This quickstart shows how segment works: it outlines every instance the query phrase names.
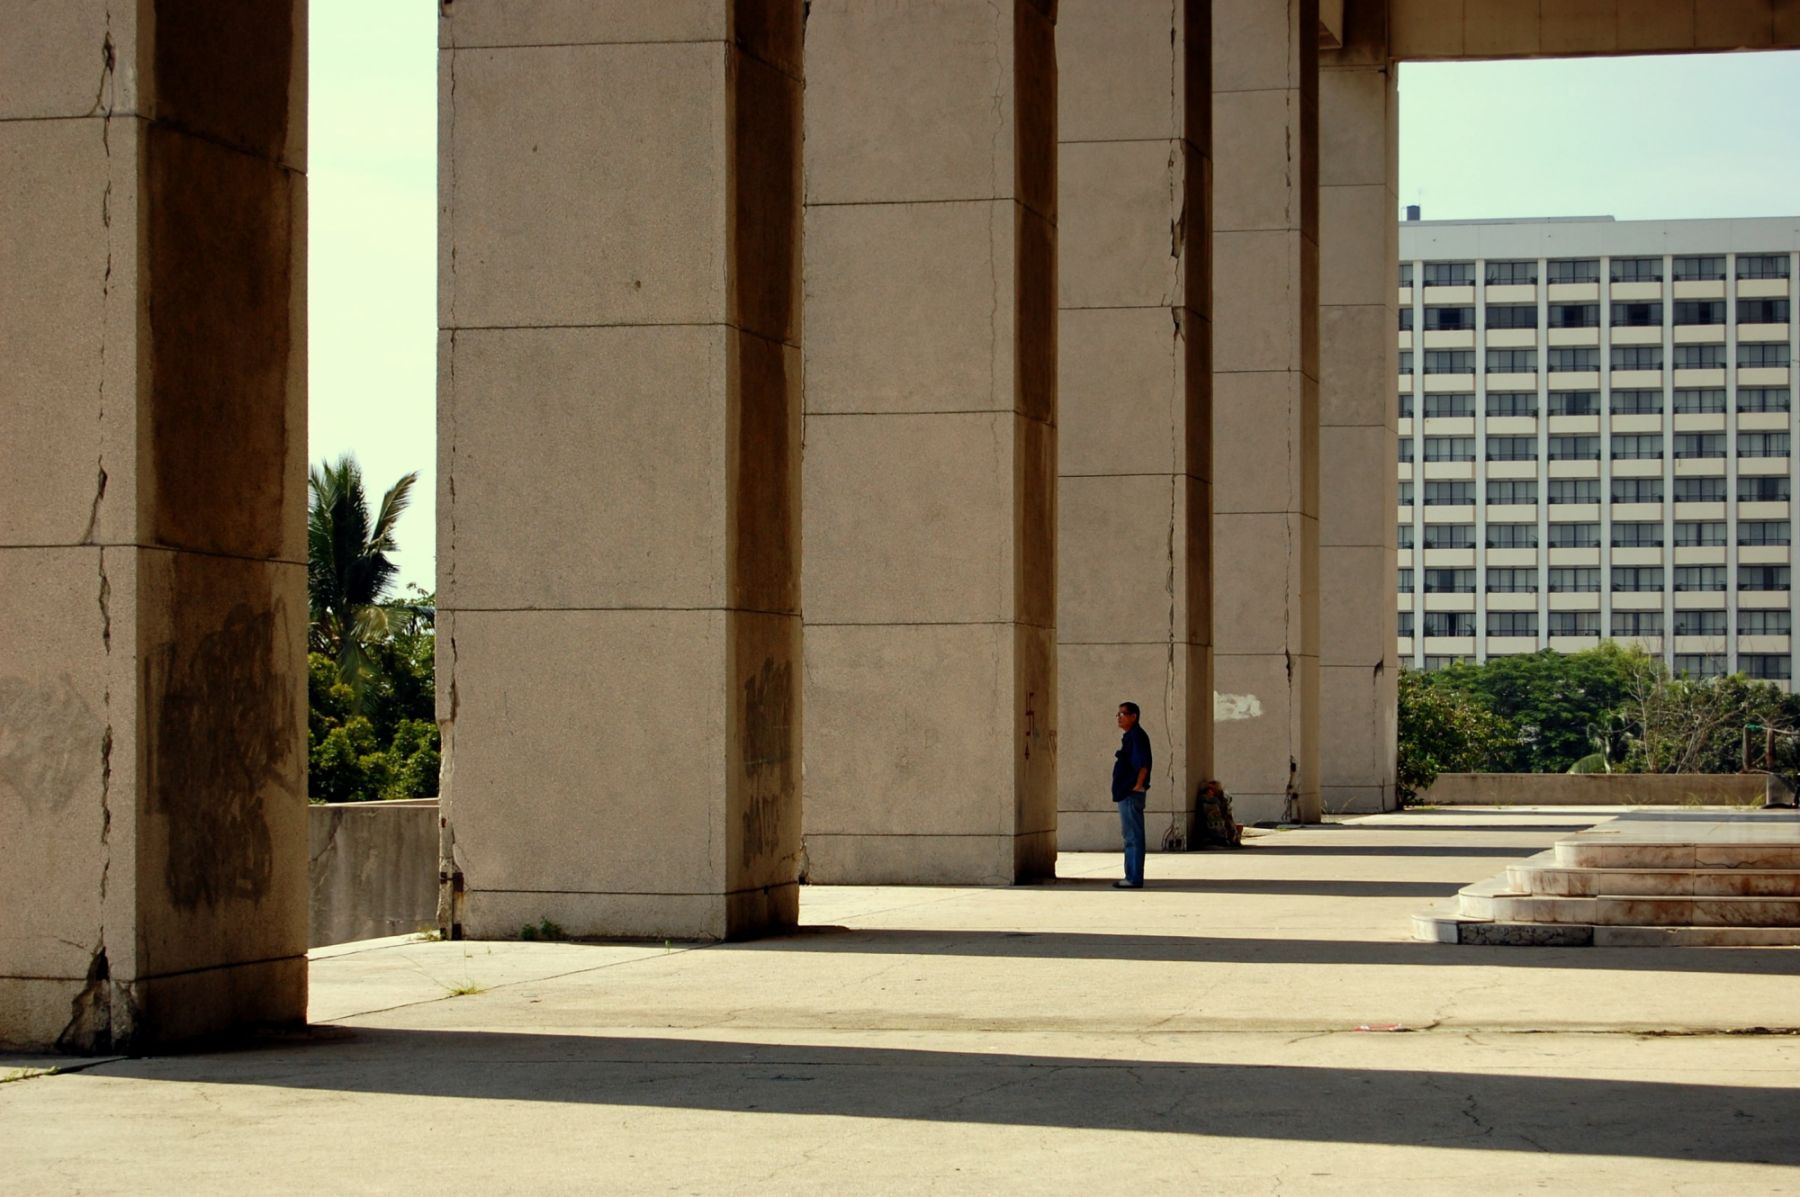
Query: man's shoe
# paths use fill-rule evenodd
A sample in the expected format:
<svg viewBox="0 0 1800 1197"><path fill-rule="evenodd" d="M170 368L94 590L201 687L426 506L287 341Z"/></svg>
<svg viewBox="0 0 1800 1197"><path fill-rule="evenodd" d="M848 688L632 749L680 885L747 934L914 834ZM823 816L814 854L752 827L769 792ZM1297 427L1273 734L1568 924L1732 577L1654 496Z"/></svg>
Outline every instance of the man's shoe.
<svg viewBox="0 0 1800 1197"><path fill-rule="evenodd" d="M1113 883L1113 888L1124 889L1135 889L1144 887L1142 882L1135 883L1122 879Z"/></svg>

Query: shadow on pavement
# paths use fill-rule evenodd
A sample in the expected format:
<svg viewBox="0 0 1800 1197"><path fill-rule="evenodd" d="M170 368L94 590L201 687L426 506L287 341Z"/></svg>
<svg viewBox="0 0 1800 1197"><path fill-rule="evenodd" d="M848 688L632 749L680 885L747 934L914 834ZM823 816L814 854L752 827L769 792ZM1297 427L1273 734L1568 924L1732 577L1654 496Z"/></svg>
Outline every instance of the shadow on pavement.
<svg viewBox="0 0 1800 1197"><path fill-rule="evenodd" d="M1800 1090L1781 1088L1399 1069L1199 1063L890 1048L745 1043L694 1039L325 1027L317 1042L242 1052L113 1063L66 1079L76 1085L91 1077L270 1087L284 1090L787 1115L805 1115L1232 1137L1788 1165L1800 1164L1800 1138L1792 1134Z"/></svg>
<svg viewBox="0 0 1800 1197"><path fill-rule="evenodd" d="M1363 898L1398 897L1425 899L1454 895L1469 882L1436 882L1270 878L1156 878L1153 867L1146 871L1149 875L1147 892L1212 893L1266 896L1330 896ZM1115 877L1109 876L1058 878L1052 885L1058 889L1100 890L1111 888Z"/></svg>

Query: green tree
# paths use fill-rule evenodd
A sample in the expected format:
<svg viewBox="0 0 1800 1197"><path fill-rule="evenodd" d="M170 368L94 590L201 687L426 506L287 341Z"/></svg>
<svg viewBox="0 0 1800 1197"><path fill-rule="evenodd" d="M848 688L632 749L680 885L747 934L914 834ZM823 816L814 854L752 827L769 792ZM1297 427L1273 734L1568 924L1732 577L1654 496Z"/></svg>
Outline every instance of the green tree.
<svg viewBox="0 0 1800 1197"><path fill-rule="evenodd" d="M1570 655L1547 649L1538 653L1494 658L1482 666L1459 663L1433 676L1438 684L1467 695L1518 732L1509 742L1495 745L1493 757L1481 767L1490 772L1563 772L1595 751L1595 735L1632 694L1638 677L1651 661L1643 652L1607 641L1595 648Z"/></svg>
<svg viewBox="0 0 1800 1197"><path fill-rule="evenodd" d="M1434 782L1440 773L1480 771L1487 767L1486 762L1504 753L1516 738L1514 730L1467 690L1443 682L1441 674L1423 674L1408 670L1401 673L1398 680L1397 792L1403 802L1411 802Z"/></svg>
<svg viewBox="0 0 1800 1197"><path fill-rule="evenodd" d="M324 461L309 472L308 581L310 620L309 650L328 655L335 663L339 680L349 687L353 709L361 710L372 671L372 648L387 634L390 610L382 604L398 570L387 554L396 550L395 526L408 505L417 472L406 473L383 496L375 517L371 522L360 466L348 453L335 463Z"/></svg>

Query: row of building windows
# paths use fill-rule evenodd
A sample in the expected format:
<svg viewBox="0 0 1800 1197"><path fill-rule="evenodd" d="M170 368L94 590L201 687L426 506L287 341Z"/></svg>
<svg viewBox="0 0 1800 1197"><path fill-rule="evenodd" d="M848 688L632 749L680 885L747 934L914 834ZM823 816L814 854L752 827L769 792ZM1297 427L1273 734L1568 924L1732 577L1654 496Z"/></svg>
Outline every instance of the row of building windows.
<svg viewBox="0 0 1800 1197"><path fill-rule="evenodd" d="M1675 547L1718 547L1727 545L1727 524L1719 521L1678 521L1673 525ZM1611 526L1612 547L1664 547L1664 525L1659 521L1619 521ZM1486 547L1498 549L1537 548L1540 540L1536 523L1493 523L1486 527ZM1738 546L1786 546L1792 542L1789 521L1743 521L1738 526ZM1548 524L1549 548L1600 548L1600 526L1595 522ZM1429 549L1471 549L1476 547L1473 524L1432 524L1424 526L1422 547ZM1412 524L1397 525L1399 549L1415 548Z"/></svg>
<svg viewBox="0 0 1800 1197"><path fill-rule="evenodd" d="M1576 504L1597 505L1602 501L1600 481L1596 479L1549 479L1545 487L1545 500L1548 505ZM1673 496L1676 503L1724 503L1728 496L1727 478L1718 476L1673 479ZM1748 476L1738 478L1737 497L1740 502L1788 502L1791 497L1791 480L1786 476ZM1466 506L1475 504L1476 482L1464 480L1435 480L1423 482L1422 506ZM1538 480L1487 479L1484 500L1489 505L1537 505L1539 490ZM1613 503L1661 503L1666 493L1662 478L1612 478L1609 494ZM1417 484L1406 481L1399 483L1399 506L1414 506Z"/></svg>
<svg viewBox="0 0 1800 1197"><path fill-rule="evenodd" d="M1791 659L1786 655L1744 654L1739 657L1740 670L1746 677L1756 680L1789 680L1791 676ZM1722 676L1728 672L1728 658L1722 654L1674 654L1673 670L1678 676L1699 678ZM1423 669L1428 672L1444 669L1455 663L1473 661L1465 656L1427 654L1423 658ZM1579 634L1597 637L1597 631Z"/></svg>
<svg viewBox="0 0 1800 1197"><path fill-rule="evenodd" d="M1670 323L1682 327L1726 325L1727 303L1723 300L1676 301ZM1544 322L1551 329L1600 328L1600 305L1596 303L1558 304L1547 305ZM1489 329L1536 329L1539 325L1539 310L1536 304L1489 304L1485 306L1485 326ZM1738 299L1737 322L1741 324L1785 324L1790 317L1790 301L1785 298ZM1659 302L1615 302L1610 305L1610 324L1614 327L1661 327L1665 306ZM1476 328L1475 307L1467 305L1425 306L1423 324L1424 331L1471 331ZM1399 330L1413 331L1415 317L1412 307L1399 308Z"/></svg>
<svg viewBox="0 0 1800 1197"><path fill-rule="evenodd" d="M1673 568L1673 591L1699 593L1728 591L1729 585L1726 566L1682 566ZM1470 568L1428 568L1416 572L1422 573L1424 594L1477 594L1476 571ZM1600 567L1559 567L1548 569L1548 593L1598 593L1601 589ZM1738 591L1783 592L1791 589L1790 566L1738 566ZM1612 591L1616 592L1660 591L1666 588L1663 568L1654 567L1614 567ZM1536 593L1538 572L1534 567L1488 570L1488 593ZM1415 569L1398 569L1398 588L1401 593L1415 592Z"/></svg>
<svg viewBox="0 0 1800 1197"><path fill-rule="evenodd" d="M1555 347L1543 352L1547 373L1587 373L1601 370L1601 351L1594 347ZM1781 368L1791 364L1791 347L1785 342L1740 342L1735 360L1740 368ZM1671 361L1675 369L1725 369L1728 363L1727 347L1721 344L1675 345ZM1476 370L1476 350L1425 350L1422 358L1424 375L1473 374ZM1527 348L1504 348L1485 351L1485 373L1537 373L1539 350ZM1661 370L1664 366L1664 347L1657 345L1611 347L1610 364L1612 370ZM1415 352L1408 350L1399 352L1399 374L1414 374Z"/></svg>
<svg viewBox="0 0 1800 1197"><path fill-rule="evenodd" d="M1728 404L1725 388L1675 388L1670 405L1674 414L1709 414L1726 412ZM1659 389L1617 389L1610 392L1610 412L1615 415L1662 414L1665 404L1665 392ZM1594 390L1550 391L1544 401L1549 416L1597 416L1601 410L1601 394ZM1540 411L1537 391L1497 391L1486 394L1486 414L1490 417L1536 417ZM1473 392L1441 392L1424 395L1422 405L1425 418L1473 418L1477 399ZM1788 388L1763 387L1739 387L1735 409L1739 412L1788 412L1792 396ZM1419 406L1410 392L1399 395L1399 414L1402 419L1413 418Z"/></svg>
<svg viewBox="0 0 1800 1197"><path fill-rule="evenodd" d="M1544 263L1544 276L1550 284L1598 283L1602 277L1599 258L1552 259ZM1718 281L1727 278L1726 256L1722 255L1675 256L1671 264L1674 281ZM1487 285L1535 285L1539 280L1539 262L1528 260L1487 260L1482 274ZM1610 277L1612 282L1661 282L1664 277L1664 259L1660 257L1615 257L1610 260ZM1474 286L1477 265L1472 261L1423 262L1423 286ZM1787 254L1737 254L1737 279L1788 278L1791 270ZM1413 263L1401 263L1399 270L1399 286L1412 287L1415 275Z"/></svg>
<svg viewBox="0 0 1800 1197"><path fill-rule="evenodd" d="M1418 629L1426 637L1472 638L1476 633L1477 615L1465 612L1425 612L1421 621L1411 612L1398 613L1398 636L1410 639ZM1670 624L1661 612L1613 612L1610 633L1617 637L1662 637ZM1729 636L1727 613L1722 610L1678 612L1672 622L1674 636ZM1540 625L1538 612L1493 612L1486 614L1485 631L1489 637L1537 637ZM1738 636L1787 636L1791 634L1791 614L1779 610L1739 612ZM1547 628L1551 636L1598 636L1601 625L1600 612L1548 612Z"/></svg>
<svg viewBox="0 0 1800 1197"><path fill-rule="evenodd" d="M1550 461L1598 461L1602 457L1598 435L1552 435L1545 438L1545 458ZM1753 431L1737 433L1738 458L1776 458L1789 456L1791 446L1789 433ZM1427 436L1423 438L1423 462L1472 462L1476 460L1474 436ZM1673 457L1678 460L1726 457L1726 433L1678 433L1673 436ZM1486 439L1486 461L1538 461L1538 438L1531 435L1489 435ZM1614 460L1645 460L1663 457L1663 435L1658 433L1612 435L1610 457ZM1398 460L1404 464L1414 460L1414 441L1409 437L1398 441Z"/></svg>

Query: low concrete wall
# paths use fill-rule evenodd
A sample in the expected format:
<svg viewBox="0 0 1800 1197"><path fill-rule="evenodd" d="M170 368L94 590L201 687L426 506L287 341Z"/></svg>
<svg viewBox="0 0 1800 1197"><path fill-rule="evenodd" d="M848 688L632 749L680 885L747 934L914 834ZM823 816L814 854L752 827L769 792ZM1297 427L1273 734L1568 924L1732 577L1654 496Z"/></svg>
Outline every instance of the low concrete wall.
<svg viewBox="0 0 1800 1197"><path fill-rule="evenodd" d="M1464 805L1760 805L1764 799L1765 779L1762 774L1455 774L1443 774L1420 797L1420 803L1449 806Z"/></svg>
<svg viewBox="0 0 1800 1197"><path fill-rule="evenodd" d="M363 803L316 804L309 807L310 869L310 946L315 947L383 936L412 933L434 925L437 905L439 804L436 798Z"/></svg>

